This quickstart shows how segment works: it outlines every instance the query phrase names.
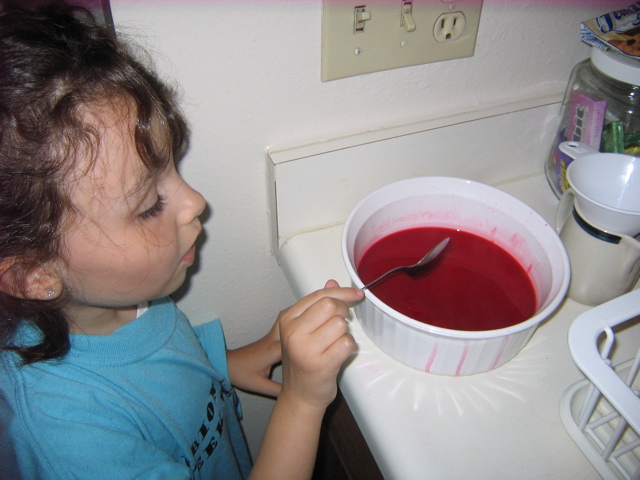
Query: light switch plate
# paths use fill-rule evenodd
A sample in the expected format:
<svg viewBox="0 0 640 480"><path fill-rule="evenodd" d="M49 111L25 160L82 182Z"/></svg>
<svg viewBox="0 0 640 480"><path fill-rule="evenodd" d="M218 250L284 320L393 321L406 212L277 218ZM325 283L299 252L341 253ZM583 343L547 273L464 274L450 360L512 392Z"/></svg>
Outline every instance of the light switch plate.
<svg viewBox="0 0 640 480"><path fill-rule="evenodd" d="M389 69L473 56L483 0L463 0L455 1L433 0L370 0L368 4L365 0L323 0L322 35L322 57L321 80L326 81Z"/></svg>

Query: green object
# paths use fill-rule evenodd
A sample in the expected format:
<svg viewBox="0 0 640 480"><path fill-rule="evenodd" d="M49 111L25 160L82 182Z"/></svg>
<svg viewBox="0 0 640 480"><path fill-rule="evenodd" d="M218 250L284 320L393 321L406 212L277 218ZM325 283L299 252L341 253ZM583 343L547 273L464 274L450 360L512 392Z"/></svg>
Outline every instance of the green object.
<svg viewBox="0 0 640 480"><path fill-rule="evenodd" d="M605 126L603 133L603 137L601 145L601 152L624 153L625 148L624 139L624 126L623 122L613 122Z"/></svg>
<svg viewBox="0 0 640 480"><path fill-rule="evenodd" d="M635 132L633 133L624 135L624 146L625 148L624 153L629 155L638 156L640 157L640 132Z"/></svg>

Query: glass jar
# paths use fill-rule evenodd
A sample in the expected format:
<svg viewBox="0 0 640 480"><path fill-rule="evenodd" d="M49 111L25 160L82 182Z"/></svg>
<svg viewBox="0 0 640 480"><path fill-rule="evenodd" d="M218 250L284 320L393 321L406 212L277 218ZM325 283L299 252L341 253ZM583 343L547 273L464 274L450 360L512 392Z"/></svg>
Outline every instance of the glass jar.
<svg viewBox="0 0 640 480"><path fill-rule="evenodd" d="M557 149L558 145L565 140L580 141L602 152L624 153L640 157L640 61L614 52L592 48L591 57L574 66L560 112L561 121L545 166L545 174L554 193L559 197L567 189L566 168L572 160Z"/></svg>

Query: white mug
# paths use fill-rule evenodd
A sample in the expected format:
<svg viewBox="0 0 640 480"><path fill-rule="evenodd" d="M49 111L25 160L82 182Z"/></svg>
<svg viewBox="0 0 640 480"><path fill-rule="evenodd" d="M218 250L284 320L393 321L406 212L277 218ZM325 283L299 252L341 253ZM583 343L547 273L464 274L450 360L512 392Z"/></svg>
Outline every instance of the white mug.
<svg viewBox="0 0 640 480"><path fill-rule="evenodd" d="M608 232L586 220L577 201L574 201L572 210L561 204L556 216L556 227L568 253L571 267L571 278L568 294L569 298L586 305L595 306L617 297L632 290L640 278L640 242L634 238L624 234Z"/></svg>

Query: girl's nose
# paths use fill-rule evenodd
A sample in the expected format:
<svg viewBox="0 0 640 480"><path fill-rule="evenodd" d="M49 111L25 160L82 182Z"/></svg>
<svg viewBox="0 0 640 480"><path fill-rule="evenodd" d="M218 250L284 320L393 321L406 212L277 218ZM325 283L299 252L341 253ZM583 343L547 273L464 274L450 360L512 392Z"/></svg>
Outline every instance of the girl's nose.
<svg viewBox="0 0 640 480"><path fill-rule="evenodd" d="M192 188L188 183L183 180L182 191L183 189L182 209L182 220L186 223L190 223L200 216L204 211L206 207L206 202L203 196L197 191Z"/></svg>

